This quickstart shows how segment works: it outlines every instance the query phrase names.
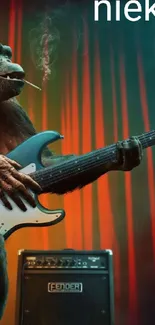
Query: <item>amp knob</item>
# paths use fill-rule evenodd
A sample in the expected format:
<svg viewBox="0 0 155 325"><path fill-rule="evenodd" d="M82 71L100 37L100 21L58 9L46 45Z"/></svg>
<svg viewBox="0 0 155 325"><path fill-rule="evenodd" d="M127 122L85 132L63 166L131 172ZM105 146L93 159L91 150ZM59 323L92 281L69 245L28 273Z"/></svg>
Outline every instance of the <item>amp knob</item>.
<svg viewBox="0 0 155 325"><path fill-rule="evenodd" d="M56 264L56 261L53 259L50 260L50 265L53 266Z"/></svg>
<svg viewBox="0 0 155 325"><path fill-rule="evenodd" d="M74 259L71 260L67 262L69 262L68 265L71 266L75 266L76 262L76 260L72 260Z"/></svg>
<svg viewBox="0 0 155 325"><path fill-rule="evenodd" d="M61 266L62 264L62 260L58 259L56 263L57 266Z"/></svg>
<svg viewBox="0 0 155 325"><path fill-rule="evenodd" d="M68 261L67 260L63 260L63 266L68 266Z"/></svg>

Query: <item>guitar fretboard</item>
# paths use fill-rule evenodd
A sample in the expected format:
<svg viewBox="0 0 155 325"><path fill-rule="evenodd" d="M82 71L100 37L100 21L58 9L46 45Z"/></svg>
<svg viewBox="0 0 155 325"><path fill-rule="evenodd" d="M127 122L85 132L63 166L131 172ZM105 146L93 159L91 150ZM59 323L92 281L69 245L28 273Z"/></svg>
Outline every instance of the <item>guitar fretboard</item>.
<svg viewBox="0 0 155 325"><path fill-rule="evenodd" d="M41 186L44 192L50 188L50 191L57 184L63 181L70 181L74 178L78 176L79 177L83 177L87 172L92 170L96 170L102 166L106 168L107 165L112 162L117 164L117 155L116 144L112 144L112 145L105 147L80 156L76 156L71 159L65 161L55 166L50 166L37 171L31 175ZM155 130L148 132L138 136L143 148L144 149L155 144ZM129 142L129 139L125 140Z"/></svg>

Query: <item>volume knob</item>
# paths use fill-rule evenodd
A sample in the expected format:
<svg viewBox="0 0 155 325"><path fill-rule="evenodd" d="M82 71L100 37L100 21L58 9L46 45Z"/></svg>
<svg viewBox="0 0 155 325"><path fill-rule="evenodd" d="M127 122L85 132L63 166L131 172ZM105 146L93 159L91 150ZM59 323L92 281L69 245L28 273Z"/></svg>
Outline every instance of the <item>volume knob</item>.
<svg viewBox="0 0 155 325"><path fill-rule="evenodd" d="M64 267L68 265L68 261L67 260L63 260L62 264Z"/></svg>
<svg viewBox="0 0 155 325"><path fill-rule="evenodd" d="M50 260L50 265L52 266L56 265L56 261L53 259Z"/></svg>
<svg viewBox="0 0 155 325"><path fill-rule="evenodd" d="M70 260L69 262L69 266L74 266L76 263L76 261L74 260Z"/></svg>
<svg viewBox="0 0 155 325"><path fill-rule="evenodd" d="M57 266L61 266L62 264L62 260L58 259L56 263Z"/></svg>

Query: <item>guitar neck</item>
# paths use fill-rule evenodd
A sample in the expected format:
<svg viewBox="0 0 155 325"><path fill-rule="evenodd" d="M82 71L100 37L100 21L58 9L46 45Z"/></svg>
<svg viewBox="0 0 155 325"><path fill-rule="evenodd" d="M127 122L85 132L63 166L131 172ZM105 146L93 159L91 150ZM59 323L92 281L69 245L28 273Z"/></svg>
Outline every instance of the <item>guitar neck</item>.
<svg viewBox="0 0 155 325"><path fill-rule="evenodd" d="M151 130L153 131L150 131L138 136L138 138L140 141L142 145L142 148L145 149L147 148L155 145L155 130Z"/></svg>
<svg viewBox="0 0 155 325"><path fill-rule="evenodd" d="M86 174L103 167L103 171L106 170L107 166L112 163L116 164L118 163L117 159L117 155L116 144L111 145L101 149L98 149L89 153L64 161L58 165L54 166L50 166L37 171L31 175L41 186L44 193L47 192L55 192L55 187L63 182L70 182L74 179L78 177L80 178L85 176ZM155 145L155 130L148 132L139 136L138 137L142 145L142 149Z"/></svg>

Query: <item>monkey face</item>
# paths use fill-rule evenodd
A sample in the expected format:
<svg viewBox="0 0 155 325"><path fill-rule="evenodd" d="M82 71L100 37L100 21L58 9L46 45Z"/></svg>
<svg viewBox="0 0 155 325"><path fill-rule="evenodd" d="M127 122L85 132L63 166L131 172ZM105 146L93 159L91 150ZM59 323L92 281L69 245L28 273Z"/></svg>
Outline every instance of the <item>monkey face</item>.
<svg viewBox="0 0 155 325"><path fill-rule="evenodd" d="M5 101L20 94L21 91L24 85L24 83L23 79L25 75L23 68L19 65L14 63L13 64L11 60L12 56L12 51L10 47L5 45L0 44L0 102Z"/></svg>

